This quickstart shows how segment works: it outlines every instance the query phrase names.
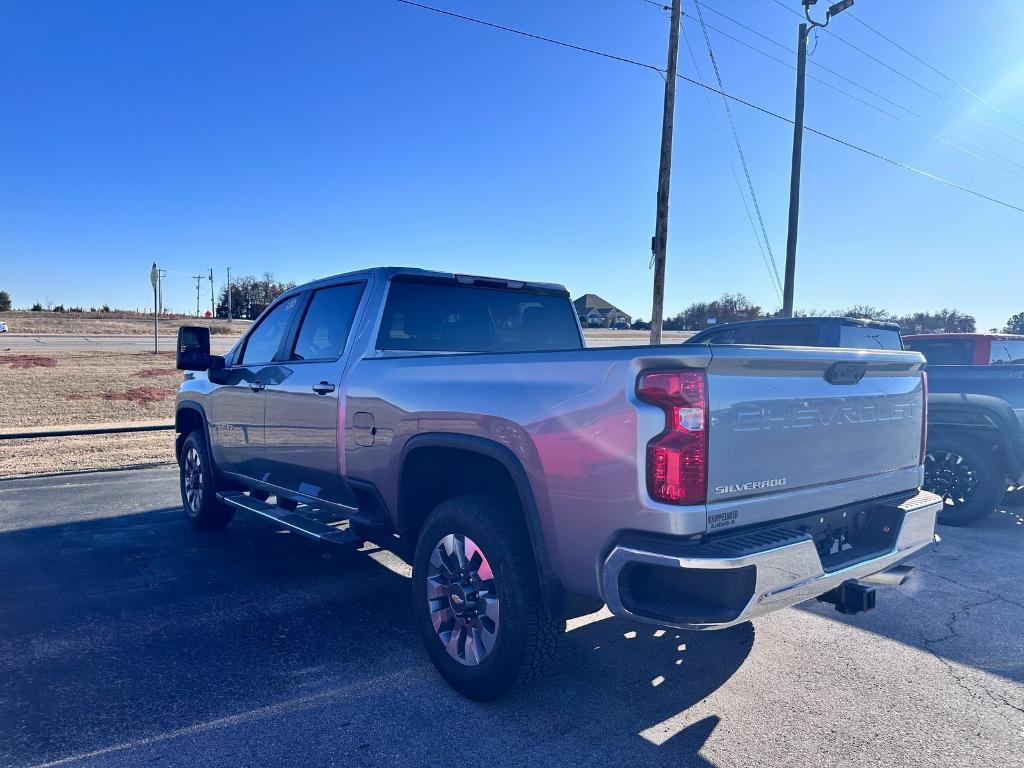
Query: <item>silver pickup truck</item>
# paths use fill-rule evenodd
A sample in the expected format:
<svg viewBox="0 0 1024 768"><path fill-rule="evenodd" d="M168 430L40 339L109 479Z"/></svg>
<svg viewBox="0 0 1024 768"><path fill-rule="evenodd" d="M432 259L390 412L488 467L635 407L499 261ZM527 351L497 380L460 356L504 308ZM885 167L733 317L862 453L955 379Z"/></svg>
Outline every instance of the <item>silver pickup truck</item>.
<svg viewBox="0 0 1024 768"><path fill-rule="evenodd" d="M919 490L926 433L923 357L911 352L697 345L587 349L569 295L561 286L384 267L337 276L292 289L277 299L225 357L210 355L208 329L183 327L178 337L178 367L187 371L176 400L177 447L183 505L197 528L221 529L242 509L329 544L369 540L394 549L412 563L415 616L435 666L456 689L477 700L492 699L537 676L550 660L567 617L606 605L618 616L686 629L720 629L816 597L850 613L874 606L873 583L901 582L904 559L932 543L939 497Z"/></svg>

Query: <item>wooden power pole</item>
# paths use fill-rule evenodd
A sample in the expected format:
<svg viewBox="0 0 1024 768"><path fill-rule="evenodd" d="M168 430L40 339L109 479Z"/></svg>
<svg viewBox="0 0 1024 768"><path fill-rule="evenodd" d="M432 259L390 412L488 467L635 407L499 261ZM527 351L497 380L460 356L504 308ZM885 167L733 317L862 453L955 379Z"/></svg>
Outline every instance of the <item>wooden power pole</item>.
<svg viewBox="0 0 1024 768"><path fill-rule="evenodd" d="M654 261L654 285L650 344L656 345L661 343L662 338L664 293L670 189L678 51L681 9L681 0L672 0L671 21L665 82L663 117L657 197L656 227L652 245Z"/></svg>
<svg viewBox="0 0 1024 768"><path fill-rule="evenodd" d="M804 117L807 41L809 30L808 24L804 23L799 25L798 39L797 72L791 168L791 179L783 303L783 317L792 317L794 300L796 250L798 232L803 126Z"/></svg>

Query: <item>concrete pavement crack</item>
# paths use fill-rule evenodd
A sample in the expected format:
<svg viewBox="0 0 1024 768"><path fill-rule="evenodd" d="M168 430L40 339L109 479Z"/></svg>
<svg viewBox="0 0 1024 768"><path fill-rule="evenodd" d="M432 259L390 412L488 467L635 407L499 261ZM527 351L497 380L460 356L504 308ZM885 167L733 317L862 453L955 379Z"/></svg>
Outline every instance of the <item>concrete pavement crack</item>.
<svg viewBox="0 0 1024 768"><path fill-rule="evenodd" d="M975 699L980 699L979 692L983 693L991 702L998 706L1004 706L1024 716L1024 707L1018 706L980 684L972 686L965 682L964 676L960 674L952 662L939 653L934 646L951 639L959 636L956 625L962 614L968 613L975 608L1002 601L1012 603L997 595L990 595L990 599L978 602L965 604L953 610L946 625L947 633L937 638L924 638L924 648L941 663L958 687ZM984 590L974 590L988 594Z"/></svg>
<svg viewBox="0 0 1024 768"><path fill-rule="evenodd" d="M918 570L931 576L948 582L967 590L981 593L1001 601L1019 608L1024 609L1024 603L1020 603L987 589L972 585L963 583L943 574L917 566Z"/></svg>

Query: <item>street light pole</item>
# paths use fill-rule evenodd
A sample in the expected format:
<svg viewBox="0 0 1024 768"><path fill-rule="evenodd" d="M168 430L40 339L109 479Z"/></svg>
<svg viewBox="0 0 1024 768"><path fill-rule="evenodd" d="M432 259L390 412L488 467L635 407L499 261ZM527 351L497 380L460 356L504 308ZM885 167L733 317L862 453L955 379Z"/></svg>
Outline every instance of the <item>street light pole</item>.
<svg viewBox="0 0 1024 768"><path fill-rule="evenodd" d="M816 4L817 0L802 0L807 21L799 25L797 55L798 55L791 170L791 179L783 301L782 316L792 317L794 301L796 251L798 230L804 117L807 41L810 31L817 27L826 27L834 16L854 5L854 0L842 0L831 5L826 13L826 21L817 22L810 18L810 6Z"/></svg>

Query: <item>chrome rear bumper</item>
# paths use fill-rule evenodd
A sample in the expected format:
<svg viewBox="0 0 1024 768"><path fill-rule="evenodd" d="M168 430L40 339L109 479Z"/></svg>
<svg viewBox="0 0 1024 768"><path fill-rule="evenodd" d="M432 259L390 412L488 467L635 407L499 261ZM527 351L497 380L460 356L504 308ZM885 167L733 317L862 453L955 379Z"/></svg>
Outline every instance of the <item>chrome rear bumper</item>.
<svg viewBox="0 0 1024 768"><path fill-rule="evenodd" d="M816 597L847 581L866 577L893 567L908 557L935 543L935 521L942 504L940 497L924 490L887 510L899 528L889 548L866 559L855 560L848 565L826 570L811 535L784 526L733 535L718 544L659 548L628 543L613 547L603 565L602 578L604 597L612 614L684 629L722 629ZM639 567L672 568L671 576L682 576L680 569L693 573L695 588L690 588L691 606L669 601L658 611L645 610L630 599L628 569ZM719 584L722 592L731 594L732 609L707 609L704 599L694 596L696 590L715 597Z"/></svg>

